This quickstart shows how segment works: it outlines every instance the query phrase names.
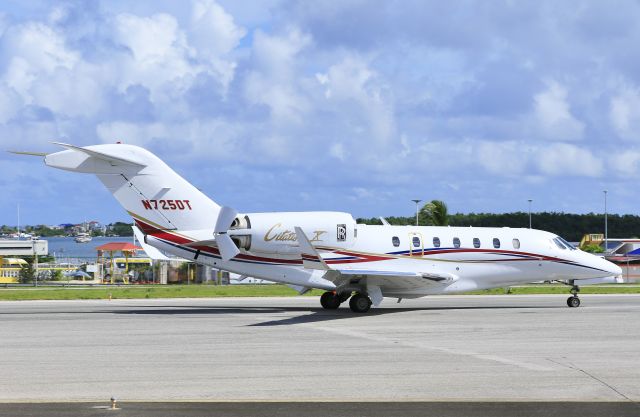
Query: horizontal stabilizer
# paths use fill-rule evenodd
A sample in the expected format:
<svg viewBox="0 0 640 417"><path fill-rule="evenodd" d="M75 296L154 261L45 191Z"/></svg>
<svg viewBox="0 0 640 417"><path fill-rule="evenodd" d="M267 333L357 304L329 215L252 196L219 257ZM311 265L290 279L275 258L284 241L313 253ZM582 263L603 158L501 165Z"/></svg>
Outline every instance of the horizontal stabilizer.
<svg viewBox="0 0 640 417"><path fill-rule="evenodd" d="M40 157L44 157L48 155L47 153L38 152L18 151L7 151L10 153L19 155L36 156Z"/></svg>
<svg viewBox="0 0 640 417"><path fill-rule="evenodd" d="M125 164L126 165L131 165L139 167L144 167L145 165L133 160L93 150L68 144L57 142L52 142L55 144L63 147L70 150L78 152L83 153L89 156L106 161L113 166Z"/></svg>

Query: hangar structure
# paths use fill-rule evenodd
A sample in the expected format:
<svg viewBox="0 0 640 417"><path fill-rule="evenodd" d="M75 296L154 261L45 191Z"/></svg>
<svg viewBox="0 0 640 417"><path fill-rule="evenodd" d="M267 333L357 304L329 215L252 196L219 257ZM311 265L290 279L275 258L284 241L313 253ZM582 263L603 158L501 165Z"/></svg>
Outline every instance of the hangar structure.
<svg viewBox="0 0 640 417"><path fill-rule="evenodd" d="M7 240L0 240L0 282L14 282L15 278L19 275L20 268L22 268L24 261L22 263L11 257L20 256L35 256L34 264L37 274L37 267L38 263L37 256L44 256L48 254L48 241L44 240L23 240L9 239Z"/></svg>

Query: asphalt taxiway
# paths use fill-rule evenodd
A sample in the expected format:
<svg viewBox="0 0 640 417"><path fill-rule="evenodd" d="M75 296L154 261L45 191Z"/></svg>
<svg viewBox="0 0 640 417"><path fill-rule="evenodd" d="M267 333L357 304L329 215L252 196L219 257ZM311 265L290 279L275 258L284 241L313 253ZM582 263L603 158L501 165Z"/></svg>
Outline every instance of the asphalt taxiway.
<svg viewBox="0 0 640 417"><path fill-rule="evenodd" d="M583 295L581 308L567 308L564 295L509 296L441 296L401 302L385 301L381 307L361 316L344 307L334 312L320 309L317 298L241 298L149 300L42 301L0 302L0 402L85 401L104 401L113 396L122 401L351 401L598 401L634 404L640 400L640 295Z"/></svg>

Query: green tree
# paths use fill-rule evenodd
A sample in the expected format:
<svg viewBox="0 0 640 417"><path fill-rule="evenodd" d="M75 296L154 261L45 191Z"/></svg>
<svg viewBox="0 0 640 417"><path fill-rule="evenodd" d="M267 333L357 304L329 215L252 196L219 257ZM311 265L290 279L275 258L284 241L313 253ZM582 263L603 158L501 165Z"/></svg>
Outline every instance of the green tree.
<svg viewBox="0 0 640 417"><path fill-rule="evenodd" d="M449 218L447 206L445 202L440 200L432 200L432 201L424 205L420 213L420 216L427 225L440 226L445 226L449 224Z"/></svg>
<svg viewBox="0 0 640 417"><path fill-rule="evenodd" d="M23 266L20 271L19 275L19 279L20 283L29 283L34 281L35 275L35 270L33 265L35 258L32 256L25 256L21 257L27 262L27 265Z"/></svg>
<svg viewBox="0 0 640 417"><path fill-rule="evenodd" d="M590 244L585 246L582 248L583 251L593 253L602 253L605 251L604 250L600 245L594 244Z"/></svg>
<svg viewBox="0 0 640 417"><path fill-rule="evenodd" d="M109 227L110 233L117 236L133 236L133 231L131 227L134 225L131 223L115 222L117 223L110 224Z"/></svg>

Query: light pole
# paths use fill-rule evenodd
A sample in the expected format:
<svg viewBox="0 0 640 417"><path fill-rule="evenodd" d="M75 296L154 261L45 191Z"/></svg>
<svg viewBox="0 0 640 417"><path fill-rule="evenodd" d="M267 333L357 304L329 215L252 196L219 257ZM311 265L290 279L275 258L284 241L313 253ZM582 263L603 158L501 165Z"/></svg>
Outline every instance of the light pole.
<svg viewBox="0 0 640 417"><path fill-rule="evenodd" d="M415 199L410 201L413 201L416 205L416 226L418 226L419 222L419 203L423 200Z"/></svg>
<svg viewBox="0 0 640 417"><path fill-rule="evenodd" d="M531 230L532 226L531 208L532 199L528 199L528 203L529 211L528 209L529 219L529 227Z"/></svg>
<svg viewBox="0 0 640 417"><path fill-rule="evenodd" d="M605 255L608 251L608 223L607 202L607 195L608 191L604 189L603 194L604 192L604 210L605 230Z"/></svg>

